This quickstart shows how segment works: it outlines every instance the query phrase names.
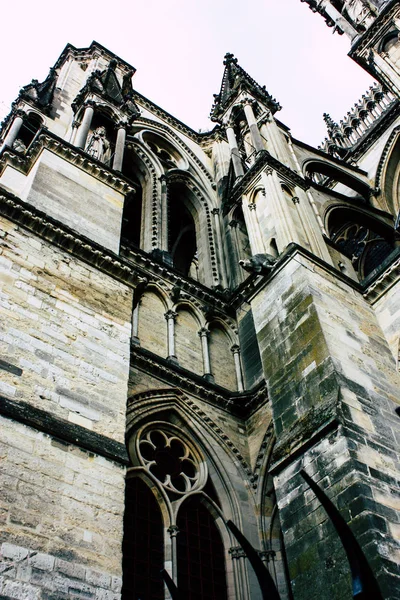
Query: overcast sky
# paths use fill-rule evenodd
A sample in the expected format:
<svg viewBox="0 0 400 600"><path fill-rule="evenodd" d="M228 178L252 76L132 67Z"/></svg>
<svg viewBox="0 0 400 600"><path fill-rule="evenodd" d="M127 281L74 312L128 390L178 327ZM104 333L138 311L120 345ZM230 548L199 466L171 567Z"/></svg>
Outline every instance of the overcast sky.
<svg viewBox="0 0 400 600"><path fill-rule="evenodd" d="M348 57L349 43L345 36L334 35L319 15L311 12L306 4L295 0L112 0L51 2L47 0L23 0L15 1L5 0L0 48L3 59L1 65L0 118L7 114L20 88L34 78L43 80L67 43L86 48L94 39L137 68L133 81L134 88L194 129L209 130L213 125L208 118L214 94L219 92L223 68L223 57L226 52L234 53L242 67L284 106L278 117L292 129L293 136L317 146L326 135L322 115L326 111L339 121L374 81Z"/></svg>

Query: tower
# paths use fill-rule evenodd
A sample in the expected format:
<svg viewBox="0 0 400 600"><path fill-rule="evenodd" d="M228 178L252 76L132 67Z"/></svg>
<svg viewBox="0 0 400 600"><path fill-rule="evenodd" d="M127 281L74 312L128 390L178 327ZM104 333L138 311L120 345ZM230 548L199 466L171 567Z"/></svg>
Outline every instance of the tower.
<svg viewBox="0 0 400 600"><path fill-rule="evenodd" d="M382 598L395 600L398 590L396 555L398 534L399 350L399 222L400 196L399 147L400 106L395 75L388 84L381 67L377 82L339 124L326 114L327 137L319 149L292 138L289 128L279 120L280 103L245 71L231 53L225 55L222 82L211 111L214 129L199 134L134 90L134 68L95 41L87 49L67 45L44 82L33 81L21 90L1 131L0 172L2 306L0 408L3 465L1 511L2 520L0 593L3 598L153 600L172 597L159 574L165 568L185 598L261 600L260 582L226 521L232 521L251 543L271 575L281 599L345 598L368 591L350 568L344 548L355 537ZM384 15L397 15L395 3L308 2L353 39L352 52L364 67L362 41L379 30L385 40ZM326 509L324 493L343 520L342 531ZM385 63L398 72L396 40Z"/></svg>

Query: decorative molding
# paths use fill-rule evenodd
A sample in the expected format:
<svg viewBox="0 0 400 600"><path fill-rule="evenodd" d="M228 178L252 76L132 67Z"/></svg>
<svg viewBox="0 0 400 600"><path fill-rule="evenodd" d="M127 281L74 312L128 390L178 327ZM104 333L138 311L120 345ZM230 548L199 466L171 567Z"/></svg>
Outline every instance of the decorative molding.
<svg viewBox="0 0 400 600"><path fill-rule="evenodd" d="M134 429L137 422L142 422L146 414L153 413L165 409L164 402L171 404L171 401L177 403L182 409L185 416L192 411L192 418L197 417L204 425L210 429L219 441L234 458L238 462L248 478L251 479L252 473L250 466L226 433L222 429L212 418L197 405L195 401L186 396L180 389L172 388L151 390L139 393L132 396L128 399L127 420L127 427L128 437L130 431Z"/></svg>
<svg viewBox="0 0 400 600"><path fill-rule="evenodd" d="M112 277L132 287L145 284L147 280L145 276L141 276L133 265L83 236L76 233L71 229L52 219L37 209L23 202L4 191L0 196L0 213L14 222L37 235Z"/></svg>
<svg viewBox="0 0 400 600"><path fill-rule="evenodd" d="M212 185L214 180L209 172L204 165L199 159L196 155L184 142L171 128L165 125L143 117L141 117L135 120L135 125L140 124L144 124L149 126L153 129L160 129L165 132L169 134L182 148L192 159L201 170ZM199 144L200 144L200 140L194 140Z"/></svg>
<svg viewBox="0 0 400 600"><path fill-rule="evenodd" d="M265 166L269 166L264 171L269 174L275 171L294 185L299 187L304 190L309 189L310 185L302 176L285 165L275 158L266 150L260 150L254 163L239 181L234 186L230 199L224 208L224 213L226 214L235 202L243 196L249 185L253 182L255 178L259 176Z"/></svg>
<svg viewBox="0 0 400 600"><path fill-rule="evenodd" d="M136 345L131 345L131 365L141 370L147 372L173 386L195 395L209 404L234 414L242 418L247 418L260 406L269 401L265 381L252 390L243 392L233 392L219 386L188 370Z"/></svg>
<svg viewBox="0 0 400 600"><path fill-rule="evenodd" d="M0 396L0 415L14 420L44 433L49 436L69 445L78 447L95 454L116 462L124 466L129 466L129 460L125 445L101 434L92 431L61 418L55 416L46 411L36 408L32 404L24 402L20 400L16 401Z"/></svg>

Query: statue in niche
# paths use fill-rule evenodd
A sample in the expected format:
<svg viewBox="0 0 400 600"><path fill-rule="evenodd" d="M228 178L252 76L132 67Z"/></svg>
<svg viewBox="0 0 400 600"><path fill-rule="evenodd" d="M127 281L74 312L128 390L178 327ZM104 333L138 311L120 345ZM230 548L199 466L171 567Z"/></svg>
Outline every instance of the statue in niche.
<svg viewBox="0 0 400 600"><path fill-rule="evenodd" d="M111 157L111 148L109 140L107 138L107 134L106 130L104 126L98 126L89 136L86 145L85 150L89 155L98 160L108 165Z"/></svg>
<svg viewBox="0 0 400 600"><path fill-rule="evenodd" d="M365 0L350 0L346 5L342 12L346 16L347 16L357 31L361 32L366 30L374 19L376 15L373 10L370 2L366 2Z"/></svg>
<svg viewBox="0 0 400 600"><path fill-rule="evenodd" d="M20 138L16 138L12 145L12 149L22 153L24 153L26 150L27 149L25 144Z"/></svg>

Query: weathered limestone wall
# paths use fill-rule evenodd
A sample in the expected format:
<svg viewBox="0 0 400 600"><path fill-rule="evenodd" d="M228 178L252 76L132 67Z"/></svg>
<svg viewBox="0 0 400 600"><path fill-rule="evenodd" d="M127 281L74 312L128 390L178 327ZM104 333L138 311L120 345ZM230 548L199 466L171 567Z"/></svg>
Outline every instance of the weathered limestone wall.
<svg viewBox="0 0 400 600"><path fill-rule="evenodd" d="M398 528L400 519L398 498L400 421L394 410L399 403L400 380L390 350L372 309L360 294L333 274L296 252L253 299L252 306L265 375L267 379L277 437L274 459L275 485L295 599L324 597L343 598L350 594L349 570L343 549L324 511L299 474L299 469L304 468L325 491L344 516L360 543L380 584L385 599L396 599L399 582L396 573Z"/></svg>
<svg viewBox="0 0 400 600"><path fill-rule="evenodd" d="M97 243L114 252L119 252L120 235L124 198L123 194L113 189L109 186L48 150L44 149L38 158L36 163L27 176L15 171L12 167L6 168L1 178L1 184L8 190L22 199Z"/></svg>
<svg viewBox="0 0 400 600"><path fill-rule="evenodd" d="M124 448L126 402L128 381L131 322L132 291L127 287L6 220L1 219L0 284L1 322L0 339L1 367L0 394L11 400L29 425L0 416L0 472L1 566L0 593L3 597L57 600L73 597L114 600L120 599L121 577L121 547L124 501L125 459L116 462L101 455L103 445ZM98 453L81 449L78 439L97 435ZM59 425L60 439L52 436L52 426L47 424L47 416ZM42 410L43 419L36 430L37 422L29 421ZM69 434L70 442L62 437L69 426L76 436Z"/></svg>
<svg viewBox="0 0 400 600"><path fill-rule="evenodd" d="M1 223L1 317L0 350L3 359L22 370L22 375L2 371L0 393L15 400L22 400L57 416L123 442L125 430L125 411L129 365L132 293L129 288L3 219Z"/></svg>
<svg viewBox="0 0 400 600"><path fill-rule="evenodd" d="M116 600L120 599L122 521L124 506L124 482L125 468L113 462L57 440L22 424L0 417L0 450L1 460L0 483L0 594L2 598L60 600L73 597L101 600Z"/></svg>
<svg viewBox="0 0 400 600"><path fill-rule="evenodd" d="M400 368L399 362L400 354L400 305L399 301L400 293L400 281L394 286L379 299L374 305L378 321L384 333L398 368Z"/></svg>

